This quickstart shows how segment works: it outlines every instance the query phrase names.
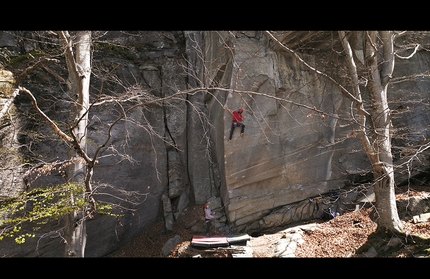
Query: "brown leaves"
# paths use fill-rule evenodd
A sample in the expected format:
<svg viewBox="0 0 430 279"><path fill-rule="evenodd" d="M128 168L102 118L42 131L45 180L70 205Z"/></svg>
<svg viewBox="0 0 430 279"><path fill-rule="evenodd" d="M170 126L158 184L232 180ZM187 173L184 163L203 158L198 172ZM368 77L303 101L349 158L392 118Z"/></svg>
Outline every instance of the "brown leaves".
<svg viewBox="0 0 430 279"><path fill-rule="evenodd" d="M80 157L76 157L69 160L60 161L58 160L55 161L50 163L46 163L40 164L28 170L24 175L26 183L27 188L31 186L39 177L43 175L48 175L52 173L50 172L56 171L60 173L60 174L64 176L65 168L74 163L78 163L78 162L82 163L84 162L82 158Z"/></svg>
<svg viewBox="0 0 430 279"><path fill-rule="evenodd" d="M355 250L367 242L367 236L376 230L376 224L370 218L371 209L363 209L358 211L348 213L336 217L326 222L319 224L316 230L311 235L303 234L304 243L298 246L296 252L296 257L347 257L354 254Z"/></svg>
<svg viewBox="0 0 430 279"><path fill-rule="evenodd" d="M326 222L318 224L317 228L312 234L302 234L304 242L296 248L296 257L349 257L355 254L356 250L362 246L368 241L368 237L376 230L377 224L371 220L370 215L373 209L370 208L357 211L346 213ZM430 237L430 222L419 223L415 224L411 219L407 221L403 221L404 229L408 234L419 235L425 237ZM407 188L396 188L396 199L414 196L419 196L428 191L428 187L415 187L406 189ZM411 248L404 246L405 252L399 252L392 257L404 257L409 255Z"/></svg>

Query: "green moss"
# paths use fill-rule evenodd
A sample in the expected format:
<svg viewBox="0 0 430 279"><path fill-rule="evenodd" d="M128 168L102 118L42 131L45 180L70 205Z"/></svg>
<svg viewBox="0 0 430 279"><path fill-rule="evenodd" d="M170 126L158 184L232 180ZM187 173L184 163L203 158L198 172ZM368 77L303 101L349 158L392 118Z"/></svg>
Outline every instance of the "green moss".
<svg viewBox="0 0 430 279"><path fill-rule="evenodd" d="M14 67L27 60L31 60L37 57L41 57L46 55L46 53L36 49L37 50L32 50L29 52L21 55L10 57L9 61L8 61L7 65L13 68Z"/></svg>
<svg viewBox="0 0 430 279"><path fill-rule="evenodd" d="M132 54L128 51L126 46L118 45L112 43L104 42L95 42L94 45L94 49L109 53L115 54L123 57L129 60L133 60L134 58L133 54Z"/></svg>
<svg viewBox="0 0 430 279"><path fill-rule="evenodd" d="M11 56L13 56L11 51L6 47L2 47L4 48L0 48L0 69L4 69L5 65L9 62Z"/></svg>

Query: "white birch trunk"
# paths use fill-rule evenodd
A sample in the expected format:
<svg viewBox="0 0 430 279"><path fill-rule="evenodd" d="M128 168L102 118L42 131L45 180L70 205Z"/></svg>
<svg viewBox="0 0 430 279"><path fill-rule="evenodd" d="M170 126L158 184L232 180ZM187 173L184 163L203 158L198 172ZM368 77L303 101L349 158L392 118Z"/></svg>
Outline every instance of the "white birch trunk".
<svg viewBox="0 0 430 279"><path fill-rule="evenodd" d="M88 116L87 111L89 107L89 89L91 69L91 31L77 31L75 42L70 36L68 32L60 30L59 34L63 41L65 48L65 56L69 74L68 81L69 89L72 99L76 97L76 101L70 112L70 117L71 123L77 123L72 132L76 137L83 151L86 151L86 129L88 122ZM82 209L66 216L65 233L65 257L84 257L86 241L85 209ZM84 184L86 175L86 164L82 163L78 162L71 165L67 170L67 177L68 181ZM77 157L76 149L69 149L69 158ZM71 197L72 201L77 197Z"/></svg>

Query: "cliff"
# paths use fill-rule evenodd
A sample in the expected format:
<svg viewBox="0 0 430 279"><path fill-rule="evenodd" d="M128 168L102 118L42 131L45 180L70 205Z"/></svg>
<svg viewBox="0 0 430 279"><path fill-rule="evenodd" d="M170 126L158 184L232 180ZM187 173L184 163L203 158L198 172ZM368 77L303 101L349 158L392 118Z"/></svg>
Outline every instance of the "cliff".
<svg viewBox="0 0 430 279"><path fill-rule="evenodd" d="M96 104L99 96L118 96L126 90L133 91L138 98L145 98L145 94L160 97L167 97L188 89L213 86L214 90L203 90L173 98L163 103L134 110L112 130L112 139L100 158L92 178L97 188L97 198L124 206L122 218L98 216L88 222L86 256L91 257L103 256L124 244L160 218L164 219L166 230L170 230L189 205L210 202L213 209L221 213L213 225L222 230L238 231L261 230L271 226L284 226L293 221L316 217L322 209L313 199L331 191L371 181L371 168L348 119L351 103L344 99L336 86L316 75L287 53L272 44L261 31L156 31L98 32L93 54L92 99ZM426 141L430 132L427 124L429 117L428 103L416 101L429 99L429 79L413 79L402 83L392 83L390 90L394 132L401 135L393 144L397 162L402 163L407 147ZM24 95L15 100L15 118L23 123L14 132L1 126L2 148L8 145L32 147L14 149L14 157L38 157L47 162L67 158L67 148L45 125L36 121L37 117ZM62 122L69 109L66 87L44 69L38 69L22 84L36 94L50 117ZM332 55L331 32L278 31L274 34L283 42L301 53L310 64L321 66L320 57ZM4 63L7 69L16 74L26 65L35 61L27 54L41 49L47 53L49 46L29 40L19 40L17 35L31 37L31 32L18 33L2 31L0 35L0 48L9 52L12 57L27 57L18 64ZM88 128L89 154L106 139L107 129L121 109L121 105L110 106L99 104L92 109ZM58 237L33 240L21 248L10 242L0 248L0 254L8 256L61 256L63 247ZM427 72L430 57L426 51L420 51L413 59L397 61L395 76L407 76ZM227 143L232 115L225 108L244 108L245 137L240 137L237 128L231 142ZM26 170L22 169L13 175L5 175L10 170L2 169L1 195L11 194L10 189L24 189L24 182L20 178ZM62 177L56 174L39 178L33 187L64 182ZM422 173L429 166L426 154L419 165L412 169L412 174ZM399 184L406 180L405 168L399 167L396 176ZM60 64L50 66L58 74L66 76L65 67ZM323 64L328 73L337 73L329 64ZM10 161L10 157L2 157L2 162ZM313 110L315 106L326 115Z"/></svg>

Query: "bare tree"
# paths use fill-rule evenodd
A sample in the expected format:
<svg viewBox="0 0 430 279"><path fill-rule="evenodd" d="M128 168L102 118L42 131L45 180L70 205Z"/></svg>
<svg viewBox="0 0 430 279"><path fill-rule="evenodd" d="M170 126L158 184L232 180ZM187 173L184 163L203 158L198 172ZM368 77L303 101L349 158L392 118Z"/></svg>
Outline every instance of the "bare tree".
<svg viewBox="0 0 430 279"><path fill-rule="evenodd" d="M94 160L86 156L86 128L88 124L89 94L89 90L91 71L91 31L77 31L74 41L67 31L59 31L58 33L63 45L66 62L69 75L67 84L70 96L75 96L76 100L70 112L73 125L70 132L72 136L75 146L69 150L69 158L82 157L85 161L85 163L78 160L67 168L66 175L67 180L85 184L85 194L91 207L89 210L83 209L79 212L73 212L66 217L65 236L66 247L65 250L65 256L70 257L84 257L86 241L86 236L85 215L89 213L90 217L95 208L95 202L92 193L91 179L93 172ZM71 197L72 202L75 197Z"/></svg>
<svg viewBox="0 0 430 279"><path fill-rule="evenodd" d="M363 110L359 110L360 136L361 142L368 157L372 165L375 182L374 188L376 200L376 207L379 218L377 219L378 227L385 228L394 232L401 232L403 227L398 215L394 187L394 177L393 158L391 148L391 127L390 110L388 106L387 93L388 83L392 77L395 59L393 46L394 36L393 32L387 31L368 31L360 33L351 33L355 38L363 41L363 53L365 64L365 69L364 76L368 78L366 88L369 94L370 113L366 115ZM354 59L352 47L345 32L339 30L339 37L346 55L346 60L352 81L353 95L361 101L362 97L359 85L359 78L357 67L358 59ZM370 128L365 130L367 118L368 119ZM360 102L355 105L363 106Z"/></svg>
<svg viewBox="0 0 430 279"><path fill-rule="evenodd" d="M79 193L71 192L70 197L70 202L75 205L72 212L65 216L64 233L65 257L84 257L86 242L86 220L92 217L96 210L96 201L93 196L94 192L92 181L93 170L101 151L107 147L111 138L111 132L114 126L127 116L130 112L138 108L162 104L166 105L175 100L188 102L182 96L193 95L203 89L199 87L174 93L165 97L158 97L140 88L137 84L124 88L126 92L117 98L102 95L103 89L100 89L100 96L90 104L89 95L90 76L92 71L91 60L91 31L83 31L71 33L59 30L58 34L68 70L68 78L64 79L47 67L44 63L53 62L58 62L58 60L43 58L22 72L16 80L20 83L27 75L38 67L42 67L62 82L67 84L70 98L72 105L67 123L67 130L63 130L56 122L45 114L39 106L36 98L31 91L17 83L19 91L26 94L30 99L33 107L42 118L62 140L66 142L70 148L67 161L48 164L42 164L29 169L28 176L32 173L47 173L55 169L63 169L66 165L65 178L67 183L75 183L84 185L85 190L83 196ZM119 105L119 113L117 119L108 125L106 140L99 145L91 156L87 152L87 144L86 140L89 112L94 106L107 105ZM162 135L157 135L150 127L144 129L150 134L158 137L170 144ZM16 92L10 102L19 93ZM126 121L132 121L128 117ZM128 103L127 107L122 105Z"/></svg>
<svg viewBox="0 0 430 279"><path fill-rule="evenodd" d="M70 144L69 157L66 169L66 178L67 182L73 182L78 184L85 185L84 199L88 201L89 209L85 206L78 207L66 216L65 221L65 231L64 236L66 257L84 257L86 241L86 232L85 219L92 216L96 208L91 181L95 159L89 157L86 152L86 131L88 123L89 97L89 90L91 70L91 31L78 31L73 38L67 31L59 31L58 34L62 43L65 58L69 75L67 80L67 84L71 98L76 100L73 105L70 111L70 120L69 135L61 130L56 123L49 118L37 105L37 100L30 91L23 87L19 86L20 82L29 72L42 65L48 59L43 59L31 67L27 68L17 79L18 90L29 96L33 106L44 119L61 138ZM82 198L75 193L71 193L70 199L72 204L77 204L78 200ZM16 93L11 97L16 97Z"/></svg>
<svg viewBox="0 0 430 279"><path fill-rule="evenodd" d="M388 86L394 70L396 54L394 47L395 36L401 34L390 31L358 31L350 32L342 31L338 32L339 41L342 47L342 52L347 70L347 78L339 80L317 69L306 62L296 51L281 43L272 32L266 31L265 34L285 51L294 55L300 62L313 71L334 83L340 90L355 106L353 118L356 119L357 131L363 148L371 163L374 177L374 187L376 202L377 223L379 229L386 229L392 232L402 232L403 226L398 215L394 187L394 176L393 157L391 147L391 136L392 132L391 113L388 103ZM409 57L415 53L419 44L415 44L413 53Z"/></svg>
<svg viewBox="0 0 430 279"><path fill-rule="evenodd" d="M89 100L89 90L91 71L91 31L79 31L72 37L68 31L59 31L58 35L62 43L62 47L69 75L66 83L72 100L75 100L70 110L69 131L65 132L38 107L37 101L33 94L26 88L19 86L21 81L30 72L40 66L44 66L43 63L52 61L54 60L45 58L40 60L32 66L23 71L17 79L18 90L29 96L34 108L60 137L70 144L69 155L69 160L64 165L66 166L65 177L68 183L77 183L85 186L84 196L82 198L79 193L71 193L70 199L72 204L75 204L75 209L65 217L65 230L64 234L65 252L65 257L84 257L86 241L86 231L85 218L91 218L96 209L96 203L93 197L93 192L91 181L94 166L97 156L90 158L87 154L86 140L88 120L88 112L90 107ZM78 206L78 201L83 198L89 203L84 203L84 206ZM64 81L58 74L54 75ZM15 98L17 94L14 94L11 99ZM43 67L48 70L49 68Z"/></svg>

